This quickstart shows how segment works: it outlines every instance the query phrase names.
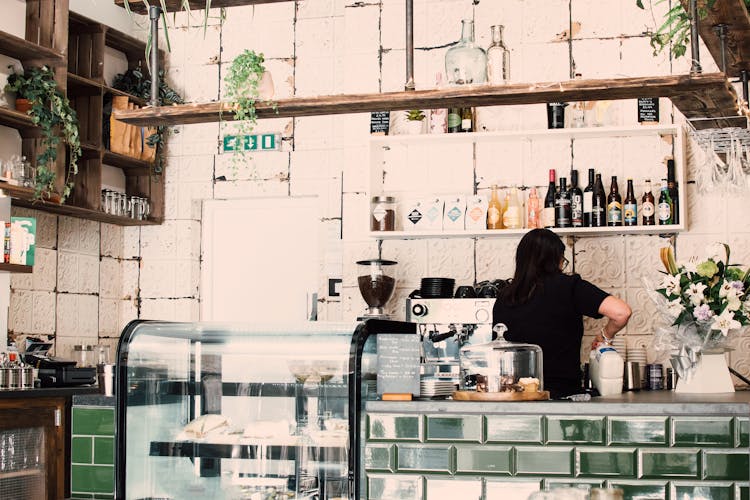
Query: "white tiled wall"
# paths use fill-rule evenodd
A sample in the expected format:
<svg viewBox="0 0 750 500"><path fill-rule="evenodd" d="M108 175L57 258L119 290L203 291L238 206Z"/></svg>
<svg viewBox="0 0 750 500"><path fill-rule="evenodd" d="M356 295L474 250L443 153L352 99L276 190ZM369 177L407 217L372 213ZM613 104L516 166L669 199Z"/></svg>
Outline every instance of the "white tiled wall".
<svg viewBox="0 0 750 500"><path fill-rule="evenodd" d="M256 155L247 166L231 167L218 148L222 128L217 124L179 126L171 138L165 180L167 221L160 227L123 228L34 212L39 221L37 265L32 276L13 276L10 327L16 335L39 334L56 335L60 352L83 340L114 339L128 320L138 317L190 321L199 319L201 199L264 196L317 195L325 200L321 223L335 236L326 245L320 290L326 290L331 268L343 275L342 297L322 297L320 318L353 320L365 307L356 287L355 261L376 256L377 245L367 238L368 118L368 114L264 120L258 124L258 131L283 131L282 152ZM276 97L401 90L404 83L404 9L402 0L306 0L227 9L224 22L214 8L206 35L197 17L176 16L171 35L173 49L168 70L169 81L190 101L218 100L231 58L246 47L264 52L274 80ZM505 24L506 41L511 50L512 78L518 81L557 81L578 70L586 77L659 75L685 71L687 61L671 61L663 54L654 57L644 32L654 23L650 13L636 8L634 0L524 0L484 1L473 8L471 0L415 0L415 69L418 89L432 87L449 44L459 38L461 17L475 15L479 45L488 46L490 24ZM480 190L488 187L496 178L544 186L547 168L578 168L584 181L587 167L637 178L650 174L671 146L643 138L627 142L604 139L560 143L483 145L477 149L476 172ZM567 242L582 276L629 301L635 312L626 333L630 345L648 345L656 313L643 288L642 279L657 277L659 247L670 242L655 236L616 236ZM403 300L424 275L451 276L462 284L512 275L516 239L386 242L382 254L399 262L399 285L388 309L401 318ZM675 238L679 259L701 251L707 243L718 240L731 243L738 263L750 264L750 223L742 216L747 200L700 194L688 184L690 231ZM471 190L472 165L457 164L453 148L432 148L406 162L406 168L385 179L394 191L410 191L416 179L427 177L437 188ZM480 109L479 123L490 129L544 128L544 105ZM738 370L750 375L750 340L736 340L731 362ZM631 123L636 109L632 100L612 105L609 116L617 123ZM668 100L662 100L662 120L669 121L673 112ZM654 5L658 21L667 3ZM572 8L573 44L567 43ZM708 53L703 53L704 66L712 67ZM597 321L586 321L588 332L596 328ZM693 178L695 165L688 165L688 177ZM513 179L514 173L524 171L524 179Z"/></svg>

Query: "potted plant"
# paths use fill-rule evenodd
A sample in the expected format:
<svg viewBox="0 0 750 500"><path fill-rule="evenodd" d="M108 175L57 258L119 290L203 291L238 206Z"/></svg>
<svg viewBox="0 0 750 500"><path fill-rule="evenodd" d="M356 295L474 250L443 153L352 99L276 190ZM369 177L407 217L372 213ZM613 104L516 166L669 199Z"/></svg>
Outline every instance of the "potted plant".
<svg viewBox="0 0 750 500"><path fill-rule="evenodd" d="M34 124L41 128L42 136L42 151L36 158L35 198L51 197L56 190L56 164L59 143L64 143L69 148L69 158L65 180L60 197L62 202L68 197L73 186L72 177L78 173L78 160L81 155L81 149L77 116L69 101L58 88L51 68L44 66L40 68L31 68L22 74L16 73L9 75L5 90L23 96L30 101L31 107L28 112Z"/></svg>
<svg viewBox="0 0 750 500"><path fill-rule="evenodd" d="M423 128L425 116L422 110L414 109L406 112L406 130L407 134L413 135L417 135L423 133Z"/></svg>

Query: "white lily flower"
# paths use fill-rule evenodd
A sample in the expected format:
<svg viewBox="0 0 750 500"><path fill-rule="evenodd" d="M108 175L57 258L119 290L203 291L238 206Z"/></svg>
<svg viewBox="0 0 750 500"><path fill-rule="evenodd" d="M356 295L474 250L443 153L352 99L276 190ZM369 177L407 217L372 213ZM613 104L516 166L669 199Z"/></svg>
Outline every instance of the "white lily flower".
<svg viewBox="0 0 750 500"><path fill-rule="evenodd" d="M698 306L705 301L705 297L704 292L707 287L704 283L691 283L688 287L683 293L688 297L690 301L693 306Z"/></svg>
<svg viewBox="0 0 750 500"><path fill-rule="evenodd" d="M734 285L733 287L733 282L723 281L720 288L719 292L719 296L723 298L738 297L740 293Z"/></svg>
<svg viewBox="0 0 750 500"><path fill-rule="evenodd" d="M672 276L668 275L663 278L661 286L665 290L668 295L679 295L681 290L680 283L680 275Z"/></svg>
<svg viewBox="0 0 750 500"><path fill-rule="evenodd" d="M726 310L731 311L735 311L739 310L742 306L742 302L740 300L738 296L734 295L735 296L731 296L727 297L727 303Z"/></svg>
<svg viewBox="0 0 750 500"><path fill-rule="evenodd" d="M706 248L706 257L712 260L717 263L720 262L724 262L726 258L726 250L723 244L719 242L715 242L710 244Z"/></svg>
<svg viewBox="0 0 750 500"><path fill-rule="evenodd" d="M697 273L697 259L692 258L685 262L679 264L679 267L683 269L683 272L687 274L689 278L693 276L692 275Z"/></svg>
<svg viewBox="0 0 750 500"><path fill-rule="evenodd" d="M679 298L669 301L667 304L667 310L668 314L673 315L675 318L681 314L685 309Z"/></svg>
<svg viewBox="0 0 750 500"><path fill-rule="evenodd" d="M741 327L740 322L734 319L734 313L728 310L724 310L719 316L714 316L712 325L710 329L721 331L722 335L726 336L730 330L735 329Z"/></svg>

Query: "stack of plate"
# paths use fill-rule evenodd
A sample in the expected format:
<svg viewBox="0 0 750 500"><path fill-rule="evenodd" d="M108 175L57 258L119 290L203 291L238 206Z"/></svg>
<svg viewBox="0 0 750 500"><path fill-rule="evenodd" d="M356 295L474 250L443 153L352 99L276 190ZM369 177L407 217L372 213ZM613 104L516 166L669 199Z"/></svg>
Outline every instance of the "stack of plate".
<svg viewBox="0 0 750 500"><path fill-rule="evenodd" d="M450 278L422 278L421 281L420 294L422 298L452 298L455 280Z"/></svg>
<svg viewBox="0 0 750 500"><path fill-rule="evenodd" d="M425 398L446 397L451 395L455 390L454 382L432 378L423 378L420 383L420 397Z"/></svg>
<svg viewBox="0 0 750 500"><path fill-rule="evenodd" d="M647 364L646 348L642 347L631 347L627 352L626 360L632 362L638 362L642 368Z"/></svg>

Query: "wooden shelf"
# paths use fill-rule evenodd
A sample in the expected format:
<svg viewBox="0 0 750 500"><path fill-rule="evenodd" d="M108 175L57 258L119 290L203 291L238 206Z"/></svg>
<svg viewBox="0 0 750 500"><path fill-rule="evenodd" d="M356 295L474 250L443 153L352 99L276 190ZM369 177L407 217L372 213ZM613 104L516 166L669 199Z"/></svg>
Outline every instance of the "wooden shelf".
<svg viewBox="0 0 750 500"><path fill-rule="evenodd" d="M144 106L148 105L147 101L144 99L128 93L123 91L106 86L103 86L104 93L110 93L117 96L125 96L129 98L129 101L139 105L140 106Z"/></svg>
<svg viewBox="0 0 750 500"><path fill-rule="evenodd" d="M726 48L725 52L727 65L726 72L729 77L737 77L742 69L750 70L750 16L742 0L723 0L715 2L714 6L707 10L707 17L699 21L699 34L719 67L721 67L721 42L718 34L714 31L714 27L720 24L724 24L728 26L726 41ZM689 10L689 0L680 0L684 9Z"/></svg>
<svg viewBox="0 0 750 500"><path fill-rule="evenodd" d="M668 97L678 101L680 110L692 116L699 111L718 114L705 116L726 116L738 114L734 89L721 72L712 74L584 80L575 80L535 84L521 83L495 86L491 85L459 86L439 89L366 94L339 95L291 98L275 101L276 109L272 103L258 103L256 107L258 118L295 117L356 113L393 110L442 108L456 106L482 106L517 105L564 101L627 99L642 97ZM129 111L115 111L116 118L130 124L148 126L216 122L221 118L226 121L233 120L233 113L229 105L219 102L147 108Z"/></svg>
<svg viewBox="0 0 750 500"><path fill-rule="evenodd" d="M27 114L18 112L4 107L0 107L0 125L20 130L32 130L38 128L32 121L31 117Z"/></svg>
<svg viewBox="0 0 750 500"><path fill-rule="evenodd" d="M27 274L33 272L33 266L14 264L4 263L0 263L0 272L4 271L14 273L23 273Z"/></svg>
<svg viewBox="0 0 750 500"><path fill-rule="evenodd" d="M66 61L62 53L50 48L42 46L11 34L0 30L0 53L10 57L21 61L24 67L29 66L47 64L47 65L56 66L64 65Z"/></svg>
<svg viewBox="0 0 750 500"><path fill-rule="evenodd" d="M444 231L440 230L432 231L373 231L368 234L371 238L381 240L439 239L470 238L514 238L524 235L530 229L505 229L501 230L462 230ZM615 227L554 228L550 229L561 236L575 236L579 237L594 236L610 236L630 234L651 235L673 234L681 232L685 229L683 225L673 225L638 226L628 227L621 226Z"/></svg>
<svg viewBox="0 0 750 500"><path fill-rule="evenodd" d="M143 175L147 175L151 170L152 164L146 161L113 152L109 150L105 150L102 158L102 162L107 165L120 168L126 171L126 174Z"/></svg>
<svg viewBox="0 0 750 500"><path fill-rule="evenodd" d="M30 188L15 186L4 183L0 183L0 189L12 198L12 205L33 209L56 214L69 216L113 224L123 226L132 226L157 225L162 223L162 219L135 220L129 217L118 216L107 214L101 211L89 209L68 205L43 201L33 199L34 195L34 190Z"/></svg>
<svg viewBox="0 0 750 500"><path fill-rule="evenodd" d="M292 0L212 0L211 5L212 8L243 6L248 5L257 5L261 4L286 2ZM129 6L131 11L144 15L148 13L147 9L141 0L129 0ZM166 7L168 12L174 12L182 10L182 6L183 0L165 0ZM190 8L199 10L205 8L205 0L189 0ZM125 0L114 0L116 6L125 7Z"/></svg>
<svg viewBox="0 0 750 500"><path fill-rule="evenodd" d="M97 95L101 93L103 86L101 83L89 78L84 77L68 72L67 76L68 92L69 96L93 95Z"/></svg>

